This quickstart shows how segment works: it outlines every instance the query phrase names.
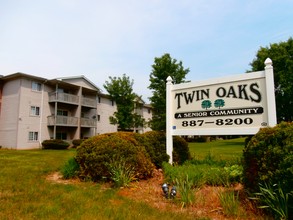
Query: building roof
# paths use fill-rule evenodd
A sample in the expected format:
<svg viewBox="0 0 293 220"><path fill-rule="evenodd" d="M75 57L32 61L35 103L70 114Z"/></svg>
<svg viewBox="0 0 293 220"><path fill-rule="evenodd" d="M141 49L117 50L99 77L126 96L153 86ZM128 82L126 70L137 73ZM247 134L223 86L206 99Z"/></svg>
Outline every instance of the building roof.
<svg viewBox="0 0 293 220"><path fill-rule="evenodd" d="M46 81L47 79L45 78L32 75L20 72L18 72L8 75L0 77L0 80L4 81L9 80L16 78L23 77L31 78L41 81Z"/></svg>
<svg viewBox="0 0 293 220"><path fill-rule="evenodd" d="M83 75L81 75L79 76L63 77L57 78L55 79L62 81L70 80L75 79L81 79L85 81L91 85L93 87L100 92L102 90L98 87L91 81Z"/></svg>

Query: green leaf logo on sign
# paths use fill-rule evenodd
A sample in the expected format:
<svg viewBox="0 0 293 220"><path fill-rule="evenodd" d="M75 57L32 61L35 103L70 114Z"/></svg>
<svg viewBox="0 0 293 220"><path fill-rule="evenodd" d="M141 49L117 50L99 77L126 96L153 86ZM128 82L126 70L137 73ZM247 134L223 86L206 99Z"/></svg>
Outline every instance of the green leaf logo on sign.
<svg viewBox="0 0 293 220"><path fill-rule="evenodd" d="M214 101L214 105L215 107L220 109L220 108L225 106L225 101L222 99L218 99Z"/></svg>
<svg viewBox="0 0 293 220"><path fill-rule="evenodd" d="M205 100L201 102L203 103L201 105L203 109L208 110L206 109L211 108L212 104L213 103L209 100Z"/></svg>

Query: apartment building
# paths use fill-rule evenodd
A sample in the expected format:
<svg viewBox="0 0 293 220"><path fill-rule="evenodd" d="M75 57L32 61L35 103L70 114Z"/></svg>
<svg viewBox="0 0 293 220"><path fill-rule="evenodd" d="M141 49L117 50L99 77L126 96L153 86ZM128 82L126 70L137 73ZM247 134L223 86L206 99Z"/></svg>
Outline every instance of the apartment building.
<svg viewBox="0 0 293 220"><path fill-rule="evenodd" d="M87 138L99 134L117 131L117 126L109 123L109 118L116 110L115 102L111 100L109 95L101 93L101 90L93 83L84 76L61 78L51 80L40 77L22 73L15 73L7 76L0 76L0 146L13 149L30 149L41 148L42 141L48 139L60 139L68 141L75 139ZM148 121L152 118L151 106L141 102L137 102L135 111L140 114ZM132 128L134 132L142 133L151 130L149 127Z"/></svg>

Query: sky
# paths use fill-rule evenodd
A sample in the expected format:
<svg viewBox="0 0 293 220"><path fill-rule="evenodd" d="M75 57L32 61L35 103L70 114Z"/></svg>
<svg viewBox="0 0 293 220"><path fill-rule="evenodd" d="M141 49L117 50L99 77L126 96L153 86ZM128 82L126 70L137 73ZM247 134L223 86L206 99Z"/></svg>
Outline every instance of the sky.
<svg viewBox="0 0 293 220"><path fill-rule="evenodd" d="M147 104L153 92L148 89L150 75L155 57L160 57L167 53L174 59L182 62L184 68L189 68L190 72L186 75L186 79L194 82L243 73L251 69L250 65L260 47L267 47L271 44L286 41L293 36L293 0L139 0L0 0L0 75L8 75L13 73L20 72L50 79L83 75L101 89L103 93L107 93L103 86L110 77L122 77L124 73L134 82L133 91L142 97Z"/></svg>

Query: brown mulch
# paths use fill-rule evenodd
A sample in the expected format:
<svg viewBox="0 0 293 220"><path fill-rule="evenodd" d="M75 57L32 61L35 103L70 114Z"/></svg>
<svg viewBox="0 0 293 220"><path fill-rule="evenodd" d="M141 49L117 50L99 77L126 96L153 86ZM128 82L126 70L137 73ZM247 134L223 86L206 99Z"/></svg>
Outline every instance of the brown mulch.
<svg viewBox="0 0 293 220"><path fill-rule="evenodd" d="M195 192L195 199L196 201L194 205L186 207L183 206L179 199L180 195L177 195L175 199L166 199L163 194L161 186L164 182L164 178L162 170L156 170L152 179L142 180L131 183L129 187L119 188L118 194L136 201L142 201L154 208L166 211L170 210L190 214L190 216L203 217L207 217L211 219L220 220L249 219L254 220L264 219L261 214L257 212L253 206L244 194L243 188L241 184L236 185L230 188L221 187L205 186ZM219 192L230 191L238 192L241 203L241 210L242 216L227 216L223 211L218 196ZM82 182L77 179L64 180L59 172L55 172L46 177L47 180L54 183L67 184L79 184Z"/></svg>

